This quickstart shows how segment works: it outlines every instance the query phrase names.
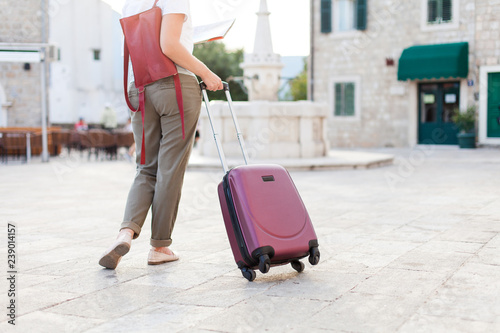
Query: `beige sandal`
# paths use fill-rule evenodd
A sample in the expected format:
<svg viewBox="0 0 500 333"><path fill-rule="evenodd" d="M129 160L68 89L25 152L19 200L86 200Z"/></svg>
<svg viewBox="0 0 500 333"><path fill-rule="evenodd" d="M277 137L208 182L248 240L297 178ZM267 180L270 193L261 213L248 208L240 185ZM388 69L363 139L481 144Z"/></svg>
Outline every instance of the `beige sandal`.
<svg viewBox="0 0 500 333"><path fill-rule="evenodd" d="M132 236L128 233L120 233L117 239L113 245L109 249L104 252L99 261L99 265L109 269L115 269L120 261L122 256L129 252L131 245Z"/></svg>
<svg viewBox="0 0 500 333"><path fill-rule="evenodd" d="M180 258L176 254L172 252L172 254L166 254L162 252L155 251L154 249L151 249L148 256L148 265L156 265L178 260Z"/></svg>

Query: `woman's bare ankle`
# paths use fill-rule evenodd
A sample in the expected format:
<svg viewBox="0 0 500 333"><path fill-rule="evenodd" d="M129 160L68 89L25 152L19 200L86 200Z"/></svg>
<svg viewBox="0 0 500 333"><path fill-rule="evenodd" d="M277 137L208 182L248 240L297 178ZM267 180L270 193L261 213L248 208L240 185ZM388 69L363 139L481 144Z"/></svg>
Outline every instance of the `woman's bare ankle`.
<svg viewBox="0 0 500 333"><path fill-rule="evenodd" d="M135 234L135 233L132 229L128 228L122 228L119 232L119 233L117 237L124 236L128 236L133 238Z"/></svg>
<svg viewBox="0 0 500 333"><path fill-rule="evenodd" d="M171 255L174 253L167 247L153 247L153 250L156 252L164 253L165 254Z"/></svg>

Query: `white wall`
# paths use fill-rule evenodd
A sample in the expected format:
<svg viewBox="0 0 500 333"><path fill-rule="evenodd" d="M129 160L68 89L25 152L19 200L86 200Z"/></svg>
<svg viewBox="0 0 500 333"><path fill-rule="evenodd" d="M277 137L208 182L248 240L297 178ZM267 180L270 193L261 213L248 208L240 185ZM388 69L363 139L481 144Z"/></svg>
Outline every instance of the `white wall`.
<svg viewBox="0 0 500 333"><path fill-rule="evenodd" d="M100 0L88 0L84 1L70 0L59 5L58 10L51 15L50 24L50 42L60 47L61 60L51 63L50 98L50 122L55 123L75 123L80 116L90 123L98 123L105 104L110 102L117 113L119 122L125 123L128 117L128 113L123 97L122 82L123 78L121 49L122 45L122 32L119 24L120 14L112 10L110 6ZM101 60L94 60L93 53L94 49L101 50Z"/></svg>

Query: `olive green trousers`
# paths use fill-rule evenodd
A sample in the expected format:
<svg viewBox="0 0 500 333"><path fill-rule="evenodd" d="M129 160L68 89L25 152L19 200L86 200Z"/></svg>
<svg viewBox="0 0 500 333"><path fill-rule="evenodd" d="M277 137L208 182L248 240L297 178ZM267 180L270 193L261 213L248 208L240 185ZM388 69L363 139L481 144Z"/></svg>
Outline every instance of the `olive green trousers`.
<svg viewBox="0 0 500 333"><path fill-rule="evenodd" d="M155 247L168 247L172 242L171 235L175 224L185 172L193 145L195 133L201 107L201 92L196 77L179 73L180 77L184 104L185 139L182 138L182 128L179 110L177 103L173 77L164 78L146 87L145 92L145 117L144 121L145 141L145 165L140 164L142 137L142 121L140 112L132 112L131 118L136 148L136 154L137 172L128 195L123 222L120 229L129 228L135 232L134 239L139 236L150 207L152 213L151 236L150 244ZM139 103L138 91L132 83L129 88L129 97L133 106L137 107Z"/></svg>

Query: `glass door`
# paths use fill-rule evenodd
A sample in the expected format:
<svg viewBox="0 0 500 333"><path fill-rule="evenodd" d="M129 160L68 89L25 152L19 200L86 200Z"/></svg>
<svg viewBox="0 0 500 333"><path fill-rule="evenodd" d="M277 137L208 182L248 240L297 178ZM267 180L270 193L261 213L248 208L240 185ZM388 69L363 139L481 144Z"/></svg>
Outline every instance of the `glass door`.
<svg viewBox="0 0 500 333"><path fill-rule="evenodd" d="M459 108L460 92L460 82L448 82L440 83L423 83L419 85L419 121L418 140L419 144L440 144L453 145L458 144L456 135L459 131L451 119L454 110Z"/></svg>

